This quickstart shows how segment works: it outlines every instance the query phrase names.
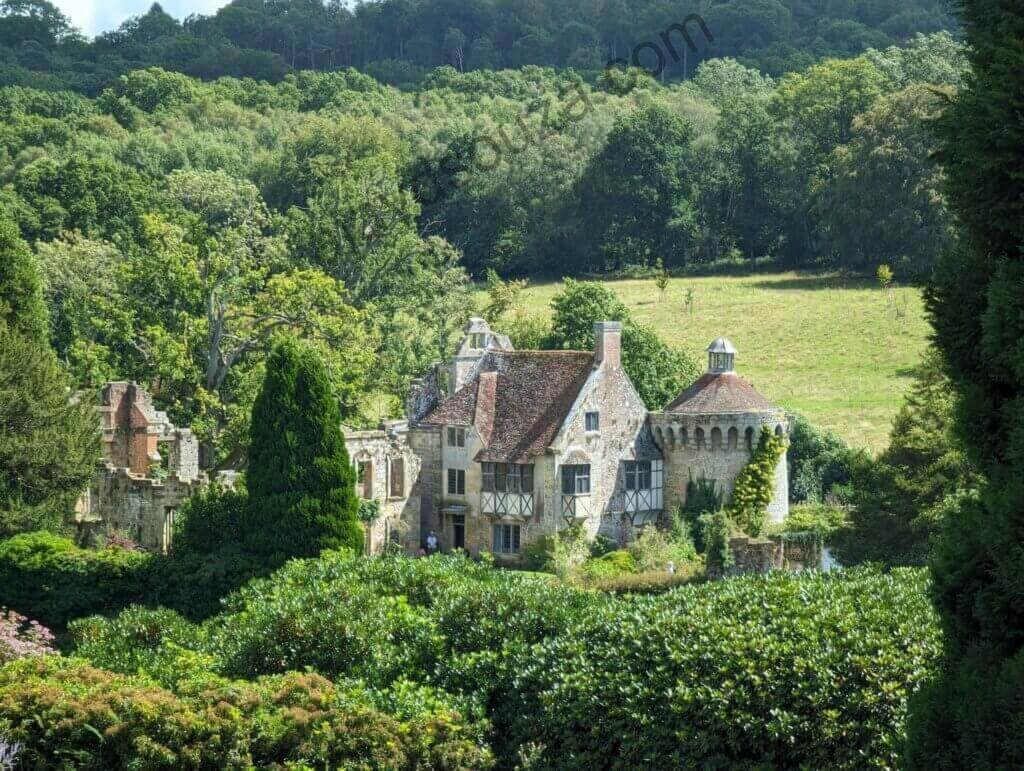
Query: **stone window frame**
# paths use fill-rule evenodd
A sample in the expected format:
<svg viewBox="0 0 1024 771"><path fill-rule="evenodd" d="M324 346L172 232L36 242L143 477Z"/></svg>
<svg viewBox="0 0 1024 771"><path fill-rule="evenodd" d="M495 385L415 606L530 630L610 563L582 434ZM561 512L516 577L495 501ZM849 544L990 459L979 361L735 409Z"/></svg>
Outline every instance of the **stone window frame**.
<svg viewBox="0 0 1024 771"><path fill-rule="evenodd" d="M464 449L466 445L466 430L464 427L452 426L447 426L447 446L453 448Z"/></svg>
<svg viewBox="0 0 1024 771"><path fill-rule="evenodd" d="M393 456L388 459L388 495L389 499L402 499L406 497L405 466L405 458L401 456ZM398 487L396 491L396 478L398 481ZM396 467L399 473L396 475Z"/></svg>
<svg viewBox="0 0 1024 771"><path fill-rule="evenodd" d="M465 469L452 468L448 468L447 471L446 487L447 495L461 496L465 496Z"/></svg>
<svg viewBox="0 0 1024 771"><path fill-rule="evenodd" d="M495 554L508 555L515 555L520 553L521 545L521 525L512 523L501 522L497 522L493 524L492 533L492 550Z"/></svg>
<svg viewBox="0 0 1024 771"><path fill-rule="evenodd" d="M374 494L374 489L373 478L375 471L372 458L365 456L356 458L354 463L356 472L355 487L357 493L362 500L373 500Z"/></svg>

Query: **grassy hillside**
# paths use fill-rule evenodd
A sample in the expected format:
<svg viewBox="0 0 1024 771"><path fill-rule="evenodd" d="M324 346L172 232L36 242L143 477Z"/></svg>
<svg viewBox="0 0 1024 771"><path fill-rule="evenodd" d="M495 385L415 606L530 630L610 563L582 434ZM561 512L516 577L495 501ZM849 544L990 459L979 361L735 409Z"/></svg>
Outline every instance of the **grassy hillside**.
<svg viewBox="0 0 1024 771"><path fill-rule="evenodd" d="M842 435L849 443L877 451L886 445L890 424L909 381L909 373L925 348L930 328L924 314L919 290L898 288L894 293L896 305L907 307L901 319L886 294L871 281L784 273L743 277L673 278L663 298L652 280L622 280L609 283L637 320L652 324L665 339L705 361L703 350L716 336L728 336L738 348L737 369L769 398ZM528 312L546 315L559 283L529 287L526 302ZM685 309L686 289L693 289L693 314Z"/></svg>

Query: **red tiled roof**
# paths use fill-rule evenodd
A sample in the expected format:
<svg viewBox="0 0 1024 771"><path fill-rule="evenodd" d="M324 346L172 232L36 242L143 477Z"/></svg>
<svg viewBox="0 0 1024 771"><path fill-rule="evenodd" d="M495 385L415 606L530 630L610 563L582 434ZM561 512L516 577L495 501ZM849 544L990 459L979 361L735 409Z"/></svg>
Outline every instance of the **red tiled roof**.
<svg viewBox="0 0 1024 771"><path fill-rule="evenodd" d="M679 395L665 408L664 412L695 414L764 411L770 410L774 407L746 381L734 372L707 373Z"/></svg>
<svg viewBox="0 0 1024 771"><path fill-rule="evenodd" d="M593 368L595 355L591 352L563 351L492 351L485 355L479 375L433 409L420 423L427 425L475 425L487 446L475 457L477 461L520 462L544 452L556 436Z"/></svg>

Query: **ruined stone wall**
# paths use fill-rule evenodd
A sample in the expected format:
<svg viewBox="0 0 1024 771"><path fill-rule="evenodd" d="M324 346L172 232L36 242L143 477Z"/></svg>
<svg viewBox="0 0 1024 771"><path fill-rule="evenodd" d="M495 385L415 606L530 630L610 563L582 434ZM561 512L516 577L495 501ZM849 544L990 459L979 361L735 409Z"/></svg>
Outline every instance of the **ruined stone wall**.
<svg viewBox="0 0 1024 771"><path fill-rule="evenodd" d="M363 524L366 534L365 550L367 554L375 555L383 552L391 542L408 552L409 541L417 539L419 522L419 501L410 495L420 471L420 459L408 444L406 424L394 422L372 431L345 431L345 445L354 467L361 463L368 463L369 490L357 488L358 493L369 493L368 498L377 501L380 514L371 522Z"/></svg>
<svg viewBox="0 0 1024 771"><path fill-rule="evenodd" d="M777 567L778 555L778 546L770 540L764 539L753 539L743 536L729 538L729 548L732 555L733 563L723 571L709 568L708 576L713 579L751 574L766 574Z"/></svg>
<svg viewBox="0 0 1024 771"><path fill-rule="evenodd" d="M197 437L187 428L175 428L164 413L154 408L150 394L136 383L111 382L104 386L97 411L102 435L103 462L97 469L93 482L76 506L76 515L80 524L88 523L91 530L123 532L145 549L164 552L170 548L175 516L180 506L209 480L199 468L199 445ZM232 480L226 477L218 480L230 486Z"/></svg>
<svg viewBox="0 0 1024 771"><path fill-rule="evenodd" d="M185 482L172 476L162 481L133 474L126 468L117 468L108 464L98 473L89 493L89 510L87 514L102 519L102 531L123 533L147 550L165 552L170 549L176 515L182 504L206 482L204 477Z"/></svg>

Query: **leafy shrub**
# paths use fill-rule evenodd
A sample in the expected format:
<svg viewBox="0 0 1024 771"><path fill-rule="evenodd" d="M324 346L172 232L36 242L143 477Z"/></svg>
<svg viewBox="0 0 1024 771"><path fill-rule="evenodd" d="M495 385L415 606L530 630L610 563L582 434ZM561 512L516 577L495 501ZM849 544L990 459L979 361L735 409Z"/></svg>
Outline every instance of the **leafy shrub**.
<svg viewBox="0 0 1024 771"><path fill-rule="evenodd" d="M589 559L579 566L578 577L585 583L589 583L595 580L607 579L637 572L637 563L632 553L626 550L617 550L605 554L599 557Z"/></svg>
<svg viewBox="0 0 1024 771"><path fill-rule="evenodd" d="M590 553L591 557L598 558L603 556L611 552L618 550L618 545L615 540L602 534L598 534L590 543Z"/></svg>
<svg viewBox="0 0 1024 771"><path fill-rule="evenodd" d="M269 579L254 581L227 600L228 612L209 624L210 648L216 654L222 671L230 676L249 677L311 666L329 676L353 676L384 685L402 676L419 677L431 669L442 651L434 620L411 605L405 596L384 594L367 582L339 580L338 562L330 559L311 563L293 562Z"/></svg>
<svg viewBox="0 0 1024 771"><path fill-rule="evenodd" d="M0 543L0 602L38 619L49 627L62 627L69 619L99 613L113 613L150 593L148 569L153 557L148 554L114 548L95 550L80 549L69 539L42 532L15 536Z"/></svg>
<svg viewBox="0 0 1024 771"><path fill-rule="evenodd" d="M363 677L373 685L385 710L398 716L436 698L426 686L448 690L465 716L483 708L493 723L493 741L503 764L532 753L541 767L615 766L619 767L748 766L856 768L892 764L909 697L929 675L939 650L939 635L927 596L924 571L900 570L887 574L862 568L828 576L775 574L672 589L700 577L684 568L674 576L641 573L595 582L601 592L583 591L515 571L496 570L462 559L361 559L330 553L319 559L299 561L229 597L221 615L191 628L177 616L133 609L114 620L94 619L74 625L79 654L118 670L141 666L180 694L209 690L209 678L313 667L331 678ZM619 600L615 595L658 594ZM133 645L145 650L137 655L126 653Z"/></svg>
<svg viewBox="0 0 1024 771"><path fill-rule="evenodd" d="M627 548L635 562L637 569L642 572L665 571L670 561L678 566L696 560L697 554L692 542L688 540L676 542L671 540L668 534L657 527L650 526L643 529L639 536Z"/></svg>
<svg viewBox="0 0 1024 771"><path fill-rule="evenodd" d="M397 695L410 717L403 722L375 708L372 695L357 685L343 688L315 674L295 673L245 683L206 678L172 693L143 677L114 674L93 668L79 660L35 656L0 669L0 719L8 721L10 738L24 745L23 761L31 768L66 768L71 757L77 769L140 768L148 769L281 767L482 769L493 765L490 753L482 747L479 732L441 700L420 698L421 707L414 704L416 694Z"/></svg>
<svg viewBox="0 0 1024 771"><path fill-rule="evenodd" d="M769 529L770 533L812 533L826 540L846 527L848 523L848 511L842 507L820 504L804 504L791 507L788 515L782 523Z"/></svg>
<svg viewBox="0 0 1024 771"><path fill-rule="evenodd" d="M43 532L20 535L0 542L0 603L13 607L55 629L62 629L70 620L96 614L111 615L133 604L162 605L176 609L192 618L208 617L220 610L220 599L253 577L265 574L281 563L255 556L234 545L206 554L190 551L168 557L118 548L82 549L68 539Z"/></svg>
<svg viewBox="0 0 1024 771"><path fill-rule="evenodd" d="M729 543L729 539L731 532L730 522L726 513L721 511L714 514L703 515L701 523L703 535L702 539L706 546L705 556L709 572L713 575L720 575L732 564L733 558Z"/></svg>
<svg viewBox="0 0 1024 771"><path fill-rule="evenodd" d="M844 502L858 462L867 456L862 453L855 451L837 434L816 427L800 414L792 417L788 439L787 460L789 467L789 495L792 502L820 503L836 498Z"/></svg>
<svg viewBox="0 0 1024 771"><path fill-rule="evenodd" d="M703 567L700 561L684 565L672 575L663 570L641 573L627 573L599 578L588 584L590 588L613 595L646 595L659 594L702 580L704 576Z"/></svg>
<svg viewBox="0 0 1024 771"><path fill-rule="evenodd" d="M181 508L175 521L173 547L176 554L194 553L207 554L216 551L226 545L239 543L246 524L247 497L244 491L227 489L217 485L209 485L190 497Z"/></svg>

